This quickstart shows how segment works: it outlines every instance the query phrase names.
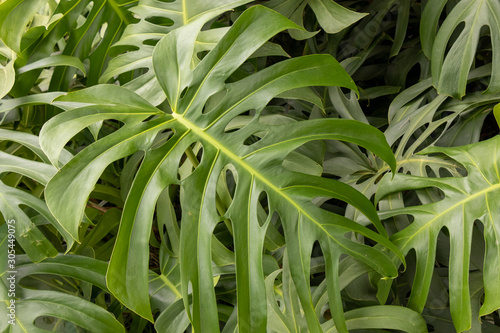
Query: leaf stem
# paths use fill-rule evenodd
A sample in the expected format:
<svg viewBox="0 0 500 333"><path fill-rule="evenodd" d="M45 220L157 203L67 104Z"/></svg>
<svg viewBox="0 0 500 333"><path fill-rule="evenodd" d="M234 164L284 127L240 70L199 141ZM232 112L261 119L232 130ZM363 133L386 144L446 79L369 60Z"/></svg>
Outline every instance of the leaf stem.
<svg viewBox="0 0 500 333"><path fill-rule="evenodd" d="M186 151L186 154L189 159L195 168L199 166L199 162L191 147L188 147Z"/></svg>

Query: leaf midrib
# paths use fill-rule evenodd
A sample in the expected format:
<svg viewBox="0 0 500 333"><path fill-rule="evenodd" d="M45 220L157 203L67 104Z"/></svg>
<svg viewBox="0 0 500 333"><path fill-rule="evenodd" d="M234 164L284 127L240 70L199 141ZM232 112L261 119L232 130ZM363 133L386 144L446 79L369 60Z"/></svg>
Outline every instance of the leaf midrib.
<svg viewBox="0 0 500 333"><path fill-rule="evenodd" d="M164 275L163 274L158 277L165 283L165 284L175 295L178 298L176 299L181 299L182 297L181 293L177 290L176 286Z"/></svg>

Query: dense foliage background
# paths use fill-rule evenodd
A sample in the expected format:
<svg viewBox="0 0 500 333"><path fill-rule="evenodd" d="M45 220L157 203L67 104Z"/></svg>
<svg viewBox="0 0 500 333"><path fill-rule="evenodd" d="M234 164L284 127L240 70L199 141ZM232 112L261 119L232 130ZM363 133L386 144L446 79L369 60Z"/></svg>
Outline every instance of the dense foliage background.
<svg viewBox="0 0 500 333"><path fill-rule="evenodd" d="M253 1L247 0L0 0L0 272L1 332L236 332L500 332L500 140L495 116L500 115L500 40L500 3L496 0L380 0L376 1L286 0ZM9 294L8 250L14 246L8 221L15 221L16 279L15 297ZM8 319L10 300L15 299L15 317L9 324Z"/></svg>

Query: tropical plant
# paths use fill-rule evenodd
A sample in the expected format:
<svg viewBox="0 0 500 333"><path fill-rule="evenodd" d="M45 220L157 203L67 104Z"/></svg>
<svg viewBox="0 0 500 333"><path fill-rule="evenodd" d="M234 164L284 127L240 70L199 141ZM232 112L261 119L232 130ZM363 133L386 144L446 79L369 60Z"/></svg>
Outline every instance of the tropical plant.
<svg viewBox="0 0 500 333"><path fill-rule="evenodd" d="M494 118L499 119L500 94L497 75L500 7L495 0L428 1L238 0L40 1L7 0L0 2L0 192L1 300L2 332L343 332L497 332L500 326L499 173L500 140ZM6 260L15 249L15 260Z"/></svg>

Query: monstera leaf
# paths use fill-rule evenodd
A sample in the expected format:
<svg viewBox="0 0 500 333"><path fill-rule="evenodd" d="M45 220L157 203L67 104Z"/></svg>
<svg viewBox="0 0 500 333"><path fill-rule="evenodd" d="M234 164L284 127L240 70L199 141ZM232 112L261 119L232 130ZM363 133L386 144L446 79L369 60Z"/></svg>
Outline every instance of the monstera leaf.
<svg viewBox="0 0 500 333"><path fill-rule="evenodd" d="M130 10L141 18L139 22L128 25L119 41L113 46L117 48L124 47L132 49L128 52L119 55L110 61L109 66L100 79L100 83L105 83L114 77L134 70L147 69L149 70L124 85L155 105L163 101L165 96L157 81L153 70L152 57L154 46L160 39L168 33L202 16L214 18L228 10L247 3L252 0L226 0L214 2L210 1L191 0L183 1L178 0L163 2L152 0L142 0ZM218 41L227 29L216 29L206 32ZM210 45L201 35L199 45Z"/></svg>
<svg viewBox="0 0 500 333"><path fill-rule="evenodd" d="M422 40L422 47L427 56L431 58L433 83L440 94L461 98L465 95L468 74L476 56L476 51L480 38L484 32L483 27L488 26L491 40L492 62L491 80L487 92L495 93L500 92L500 79L498 75L500 63L500 54L498 50L500 46L500 3L495 0L460 0L447 16L436 35L436 31L440 16L448 0L427 1L422 17L420 29ZM456 39L452 39L453 33L463 24L463 30L458 30L459 34ZM447 46L451 42L451 46L448 51Z"/></svg>
<svg viewBox="0 0 500 333"><path fill-rule="evenodd" d="M134 20L128 9L136 4L136 1L116 0L99 0L97 1L75 1L61 2L55 11L56 21L45 34L47 40L53 40L62 29L57 26L67 24L66 20L77 15L92 2L92 6L88 13L82 13L86 20L70 33L67 39L62 55L72 56L88 62L88 72L87 85L93 85L97 83L100 76L107 65L110 46L120 37L127 25ZM55 91L59 90L66 91L76 71L68 67L59 67L54 70L49 89ZM30 58L39 58L40 48L47 48L43 39L32 54Z"/></svg>
<svg viewBox="0 0 500 333"><path fill-rule="evenodd" d="M80 1L66 1L48 6L46 1L33 0L27 1L10 0L0 4L0 37L8 47L18 54L19 58L15 65L19 67L28 66L18 72L17 82L14 88L14 95L20 95L26 93L40 75L40 70L21 75L29 70L52 66L64 66L54 70L50 83L52 90L67 90L76 70L68 69L68 65L80 68L84 72L80 60L88 59L88 74L89 84L95 84L107 62L107 56L110 46L123 31L125 27L132 19L131 13L126 9L134 5L135 1L127 2L118 0ZM53 47L57 42L60 49L63 45L62 55L52 56ZM74 23L78 19L83 21L76 29ZM68 34L64 43L59 43L64 34ZM90 3L94 3L87 14L86 10Z"/></svg>
<svg viewBox="0 0 500 333"><path fill-rule="evenodd" d="M179 252L182 300L194 330L219 331L219 325L213 278L221 274L212 269L212 248L214 241L214 228L221 223L227 223L233 236L237 287L237 319L240 331L262 331L266 329L266 300L262 258L262 251L266 230L275 214L280 215L287 243L291 273L310 331L321 332L321 326L312 304L309 283L310 252L315 241L320 243L325 256L330 307L338 330L346 333L338 277L338 260L344 253L359 259L388 279L398 274L384 247L397 252L396 248L388 241L373 206L363 195L338 181L291 171L282 166L284 159L302 145L313 140L338 139L360 145L375 153L393 167L394 158L382 134L371 126L352 120L327 119L271 124L261 121L260 112L274 96L286 91L306 86L325 86L336 85L357 89L348 75L330 55L316 55L286 60L233 83L224 82L240 65L278 31L300 28L278 13L261 6L256 6L245 11L210 53L193 69L191 61L198 33L213 13L208 13L168 34L157 44L153 53L154 73L170 104L163 110L155 107L126 88L112 85L102 85L78 91L55 99L54 104L67 110L45 124L40 134L42 147L56 167L60 150L78 132L96 122L112 118L124 124L121 128L90 145L62 167L49 182L45 191L48 207L76 240L87 199L99 177L110 163L141 150L145 154L127 196L116 242L107 273L107 288L125 305L145 318L152 320L148 288L148 244L156 202L164 190L171 185L180 185L182 216L180 225ZM317 197L337 198L355 206L372 221L382 235L345 218L317 207L312 201ZM228 173L232 174L237 185L226 212L217 211L219 178ZM354 242L344 236L349 232L359 233L381 244L381 249ZM230 123L242 115L252 116L252 120L235 131ZM261 197L267 197L269 210L266 218L257 214ZM248 144L247 137L257 142ZM75 205L66 205L68 199Z"/></svg>
<svg viewBox="0 0 500 333"><path fill-rule="evenodd" d="M41 149L37 137L31 134L0 129L0 142L15 142L17 148L14 152L24 146L30 149L28 154L33 155L31 159L0 151L0 173L4 175L0 179L0 212L6 220L15 219L16 240L33 262L37 262L49 257L57 255L58 251L37 226L44 224L51 224L66 239L68 252L73 243L73 239L59 222L53 217L44 201L34 195L16 187L18 180L8 181L7 177L11 175L17 176L25 176L44 186L57 170L50 163L48 159ZM35 224L22 207L31 207L45 221ZM69 159L68 152L64 151L61 158L65 162Z"/></svg>
<svg viewBox="0 0 500 333"><path fill-rule="evenodd" d="M389 194L405 190L412 190L432 187L440 189L444 194L443 200L425 205L395 209L381 214L385 218L405 213L411 215L415 218L410 226L390 237L405 255L412 249L416 252L417 264L409 306L418 311L422 311L427 298L433 272L436 250L436 240L439 233L443 228L447 229L450 239L449 285L451 314L457 331L461 332L471 327L471 297L469 293L469 270L472 230L475 221L480 220L484 228L485 247L483 272L484 300L479 312L480 317L500 308L500 281L498 270L500 263L500 222L498 218L500 214L500 169L498 157L500 153L500 137L497 136L486 141L456 148L446 148L430 147L424 150L422 154L443 153L463 165L468 173L466 177L428 178L397 174L392 181L388 176L382 180L377 193L377 200Z"/></svg>
<svg viewBox="0 0 500 333"><path fill-rule="evenodd" d="M17 255L16 260L16 272L10 272L1 267L0 296L2 303L9 305L12 298L9 292L10 280L6 279L14 273L16 281L15 293L17 298L14 304L14 316L8 316L12 313L6 306L2 306L1 314L3 318L9 318L10 323L5 319L0 323L0 331L5 332L47 332L38 325L43 317L51 317L56 320L55 331L58 325L64 327L69 330L69 326L63 326L67 323L87 330L105 332L125 332L124 328L112 314L102 307L74 294L75 290L64 290L65 282L74 277L78 281L84 281L106 291L105 281L106 263L88 257L72 255L61 255L57 257L48 259L41 263L33 264L25 255ZM35 275L36 290L22 285L27 283L25 279ZM8 234L1 231L2 249L7 243L6 239ZM73 282L72 286L79 295L77 283ZM51 276L51 279L43 279L47 276Z"/></svg>
<svg viewBox="0 0 500 333"><path fill-rule="evenodd" d="M384 133L389 144L394 147L394 152L397 163L397 168L400 172L422 177L439 175L444 169L449 175L460 176L461 165L455 161L438 156L419 155L417 152L430 145L449 146L464 145L479 141L480 135L480 128L492 105L500 100L500 94L470 93L460 101L441 95L430 98L424 94L432 86L430 78L414 85L405 90L394 99L389 108L389 125ZM372 197L377 190L378 181L389 168L384 162L376 159L369 160L359 150L342 148L342 157L335 156L325 161L324 172L342 177L342 181L354 187L368 197ZM484 66L474 70L470 73L469 80L474 81L487 75L488 68ZM368 222L361 214L352 207L348 207L346 216L357 221ZM419 199L426 203L436 198L433 192L425 190L417 192ZM346 169L345 158L358 162ZM389 199L394 204L396 196Z"/></svg>

